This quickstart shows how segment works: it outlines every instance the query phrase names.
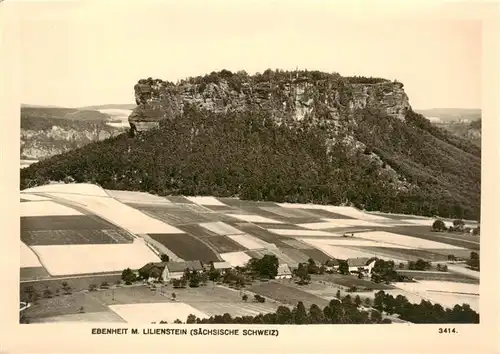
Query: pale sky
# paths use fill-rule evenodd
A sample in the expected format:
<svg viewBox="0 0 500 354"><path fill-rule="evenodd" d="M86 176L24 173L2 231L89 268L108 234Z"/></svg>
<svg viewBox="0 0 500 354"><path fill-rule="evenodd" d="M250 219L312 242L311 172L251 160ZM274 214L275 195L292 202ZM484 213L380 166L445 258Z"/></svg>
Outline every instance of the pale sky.
<svg viewBox="0 0 500 354"><path fill-rule="evenodd" d="M481 108L481 22L440 16L429 10L426 17L416 15L412 8L382 13L374 8L355 13L352 8L340 10L334 2L303 1L299 3L290 1L138 1L56 1L18 5L19 11L10 18L10 25L18 25L20 98L23 103L72 107L116 103L134 103L133 87L138 79L151 76L174 82L178 79L225 69L233 71L244 69L250 74L270 68L319 70L347 75L375 76L403 82L413 108Z"/></svg>

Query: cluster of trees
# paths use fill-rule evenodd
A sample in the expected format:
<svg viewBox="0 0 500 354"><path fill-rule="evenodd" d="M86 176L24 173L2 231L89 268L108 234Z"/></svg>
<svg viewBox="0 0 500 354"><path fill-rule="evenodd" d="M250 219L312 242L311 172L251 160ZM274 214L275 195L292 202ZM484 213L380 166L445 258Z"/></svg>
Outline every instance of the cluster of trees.
<svg viewBox="0 0 500 354"><path fill-rule="evenodd" d="M278 272L279 262L278 258L274 255L264 255L261 259L253 258L248 262L248 268L253 274L262 279L273 279L277 276Z"/></svg>
<svg viewBox="0 0 500 354"><path fill-rule="evenodd" d="M260 111L213 113L186 106L182 119L163 120L161 129L146 132L135 138L122 135L56 156L21 170L21 188L43 184L49 181L62 181L69 175L77 182L95 183L109 189L145 191L161 195L193 195L238 196L243 199L306 203L351 204L362 209L425 215L438 215L474 218L479 215L480 159L439 140L428 132L387 116L380 112L358 111L352 118L359 122L337 139L329 140L332 133L321 124L313 124L306 120L289 125L276 125L269 112ZM385 165L346 144L342 138L352 136L371 147ZM401 188L401 182L394 182L394 174L387 170L389 165L412 187ZM331 121L326 110L315 117L321 122Z"/></svg>
<svg viewBox="0 0 500 354"><path fill-rule="evenodd" d="M228 313L221 315L212 316L209 318L201 319L192 314L187 317L186 323L209 324L314 324L360 324L383 323L391 323L390 319L382 319L381 313L376 310L364 310L347 295L342 301L336 300L331 300L329 304L322 309L318 305L314 304L310 306L309 310L305 308L304 304L300 301L291 309L285 306L281 306L273 313L261 314L254 316L243 316L233 317ZM178 321L175 323L182 323Z"/></svg>
<svg viewBox="0 0 500 354"><path fill-rule="evenodd" d="M475 235L479 235L480 233L480 226L474 227L476 228L465 227L465 223L462 219L457 219L453 221L453 225L447 228L444 222L444 221L438 219L434 221L432 227L432 231L436 231L438 232L443 231L456 232L471 233Z"/></svg>
<svg viewBox="0 0 500 354"><path fill-rule="evenodd" d="M401 282L410 280L406 276L399 274L396 270L394 261L391 260L387 261L381 259L377 259L372 270L371 280L376 283L384 282L388 284L392 282Z"/></svg>
<svg viewBox="0 0 500 354"><path fill-rule="evenodd" d="M298 278L298 285L304 285L309 283L311 279L311 274L323 274L325 271L325 265L318 266L315 261L311 258L309 258L307 263L299 263L297 269L294 270L293 275Z"/></svg>
<svg viewBox="0 0 500 354"><path fill-rule="evenodd" d="M401 295L394 297L381 291L376 293L373 305L375 309L391 314L398 314L400 319L414 323L479 323L479 314L473 310L466 304L460 305L456 305L451 309L445 309L439 304L433 304L428 301L422 300L420 304L411 304L406 297Z"/></svg>
<svg viewBox="0 0 500 354"><path fill-rule="evenodd" d="M416 260L418 261L409 261L408 264L408 269L411 270L425 271L431 269L431 263L427 261L420 259Z"/></svg>
<svg viewBox="0 0 500 354"><path fill-rule="evenodd" d="M479 254L475 252L471 252L469 259L467 260L467 264L471 269L479 271L480 269L480 259Z"/></svg>

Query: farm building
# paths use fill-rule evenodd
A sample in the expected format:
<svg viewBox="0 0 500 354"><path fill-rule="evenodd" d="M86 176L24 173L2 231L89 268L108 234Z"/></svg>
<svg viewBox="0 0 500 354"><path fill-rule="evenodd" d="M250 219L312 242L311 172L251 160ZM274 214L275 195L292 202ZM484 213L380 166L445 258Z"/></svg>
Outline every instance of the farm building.
<svg viewBox="0 0 500 354"><path fill-rule="evenodd" d="M346 260L349 268L349 272L353 273L357 273L362 272L366 274L371 274L372 269L375 264L376 260L371 260L370 262L370 258L350 258Z"/></svg>
<svg viewBox="0 0 500 354"><path fill-rule="evenodd" d="M155 279L159 279L162 278L167 262L156 262L154 263L149 263L144 266L138 270L139 275L145 279L151 280Z"/></svg>
<svg viewBox="0 0 500 354"><path fill-rule="evenodd" d="M288 265L286 264L280 264L278 267L278 272L276 278L277 279L288 279L292 278L292 273Z"/></svg>
<svg viewBox="0 0 500 354"><path fill-rule="evenodd" d="M199 261L186 261L184 262L168 262L162 274L162 279L165 281L172 279L181 279L186 269L193 271L197 271L199 272L204 270L203 264Z"/></svg>
<svg viewBox="0 0 500 354"><path fill-rule="evenodd" d="M330 259L326 261L324 265L327 272L331 272L337 269L338 269L340 262L336 259Z"/></svg>
<svg viewBox="0 0 500 354"><path fill-rule="evenodd" d="M214 269L221 271L221 273L225 273L228 270L232 268L230 264L229 263L224 261L225 262L213 262L213 265Z"/></svg>

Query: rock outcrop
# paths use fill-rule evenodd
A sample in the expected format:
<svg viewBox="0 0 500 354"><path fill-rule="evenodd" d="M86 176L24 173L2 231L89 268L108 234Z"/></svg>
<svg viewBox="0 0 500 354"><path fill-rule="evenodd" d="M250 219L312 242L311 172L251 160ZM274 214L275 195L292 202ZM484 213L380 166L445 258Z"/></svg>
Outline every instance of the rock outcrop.
<svg viewBox="0 0 500 354"><path fill-rule="evenodd" d="M210 75L183 80L176 84L152 78L140 80L134 87L136 102L138 106L132 113L129 118L132 129L145 130L156 127L162 119L171 119L182 114L185 105L189 104L216 112L224 112L230 110L240 111L256 109L269 111L278 122L292 123L306 119L314 121L318 114L327 112L332 121L337 121L354 110L371 107L384 110L388 115L404 121L407 110L411 109L403 84L382 79L347 77L343 77L337 74L328 74L317 72L274 72L269 70L261 75L248 76L245 72L235 74L224 70Z"/></svg>

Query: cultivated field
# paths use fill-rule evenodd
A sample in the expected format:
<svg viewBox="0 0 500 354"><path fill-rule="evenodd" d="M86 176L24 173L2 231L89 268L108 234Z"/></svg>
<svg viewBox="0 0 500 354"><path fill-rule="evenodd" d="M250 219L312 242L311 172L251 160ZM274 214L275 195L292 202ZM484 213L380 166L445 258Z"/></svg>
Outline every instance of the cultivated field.
<svg viewBox="0 0 500 354"><path fill-rule="evenodd" d="M379 231L373 232L367 232L356 234L357 237L369 240L380 242L384 242L396 245L400 247L402 246L407 247L413 248L428 249L462 249L459 247L447 244L423 239L394 233Z"/></svg>
<svg viewBox="0 0 500 354"><path fill-rule="evenodd" d="M178 319L185 323L188 316L192 314L200 318L210 317L191 306L181 302L176 302L174 303L149 303L118 305L112 305L108 307L116 313L128 323L137 324L144 324L163 321L171 323Z"/></svg>
<svg viewBox="0 0 500 354"><path fill-rule="evenodd" d="M205 206L224 206L226 205L213 197L197 196L195 197L187 197L187 199L193 202L193 203Z"/></svg>
<svg viewBox="0 0 500 354"><path fill-rule="evenodd" d="M165 198L149 194L149 193L112 190L105 190L111 197L116 199L123 203L152 204L160 203L161 204L171 204L171 202Z"/></svg>
<svg viewBox="0 0 500 354"><path fill-rule="evenodd" d="M126 268L139 269L147 263L159 261L159 257L150 250L143 241L136 239L134 243L128 244L77 245L34 246L32 246L32 250L36 253L45 269L53 276L72 275L121 271Z"/></svg>
<svg viewBox="0 0 500 354"><path fill-rule="evenodd" d="M27 202L21 203L20 213L21 211L21 217L49 216L79 215L82 215L79 211L65 206L49 200L45 201L37 201Z"/></svg>
<svg viewBox="0 0 500 354"><path fill-rule="evenodd" d="M82 230L51 230L25 231L21 233L21 240L26 244L30 246L41 245L61 245L84 244L105 244L128 243L132 243L133 239L130 234L122 230L117 229L113 230L102 230L84 229Z"/></svg>
<svg viewBox="0 0 500 354"><path fill-rule="evenodd" d="M62 283L66 282L71 289L72 292L78 292L84 290L88 290L91 284L99 286L104 282L106 282L110 285L114 285L119 281L121 281L121 271L120 273L101 275L53 278L39 281L22 281L20 284L20 292L22 297L27 288L31 287L42 296L44 290L48 289L54 293L58 290L62 291Z"/></svg>
<svg viewBox="0 0 500 354"><path fill-rule="evenodd" d="M202 223L199 225L214 233L222 236L235 235L239 235L244 233L244 232L235 228L234 227L223 222L211 222L207 223Z"/></svg>
<svg viewBox="0 0 500 354"><path fill-rule="evenodd" d="M20 264L21 268L28 267L40 267L42 266L38 258L34 252L25 244L22 241L20 244Z"/></svg>
<svg viewBox="0 0 500 354"><path fill-rule="evenodd" d="M82 313L59 315L61 316L43 317L36 317L30 319L30 323L60 323L69 322L88 323L92 323L96 322L101 323L123 323L127 322L112 311L108 309L107 311L97 312Z"/></svg>
<svg viewBox="0 0 500 354"><path fill-rule="evenodd" d="M339 285L348 288L352 286L360 287L365 288L370 288L374 290L379 290L394 289L394 286L381 283L375 283L365 279L359 279L353 275L329 274L325 274L321 275L311 275L312 280L325 282Z"/></svg>
<svg viewBox="0 0 500 354"><path fill-rule="evenodd" d="M330 232L322 231L318 230L298 229L268 229L269 231L278 235L284 236L295 237L302 237L313 236L311 237L319 236L323 236L327 237L338 236L337 234Z"/></svg>
<svg viewBox="0 0 500 354"><path fill-rule="evenodd" d="M329 301L320 297L286 284L274 281L270 281L268 282L264 282L252 285L249 290L255 293L272 299L284 304L295 306L301 300L308 309L313 303L321 307L328 305Z"/></svg>
<svg viewBox="0 0 500 354"><path fill-rule="evenodd" d="M228 237L229 236L215 236L204 239L204 242L208 244L219 253L223 253L234 252L244 251L246 248L241 245Z"/></svg>
<svg viewBox="0 0 500 354"><path fill-rule="evenodd" d="M221 258L225 261L229 263L232 267L240 266L244 266L251 258L244 252L231 252L229 253L224 253L220 254Z"/></svg>
<svg viewBox="0 0 500 354"><path fill-rule="evenodd" d="M276 220L257 215L239 214L225 214L227 215L234 218L247 222L254 223L265 223L276 224L280 224L283 222Z"/></svg>
<svg viewBox="0 0 500 354"><path fill-rule="evenodd" d="M242 235L238 235L226 236L228 237L232 240L236 242L247 249L252 250L254 249L267 248L271 247L270 244L250 235L246 234Z"/></svg>
<svg viewBox="0 0 500 354"><path fill-rule="evenodd" d="M37 266L39 267L21 267L20 270L20 280L23 281L35 279L45 279L49 278L49 274L48 273L42 266Z"/></svg>
<svg viewBox="0 0 500 354"><path fill-rule="evenodd" d="M471 308L477 311L479 310L479 284L462 283L438 281L418 281L420 282L406 283L397 283L394 285L401 289L419 296L434 303L438 303L445 307L452 308L457 304L461 305L464 303L469 304Z"/></svg>
<svg viewBox="0 0 500 354"><path fill-rule="evenodd" d="M205 244L198 239L186 233L181 234L148 234L151 238L161 243L179 257L185 260L217 261L219 258L216 253Z"/></svg>

